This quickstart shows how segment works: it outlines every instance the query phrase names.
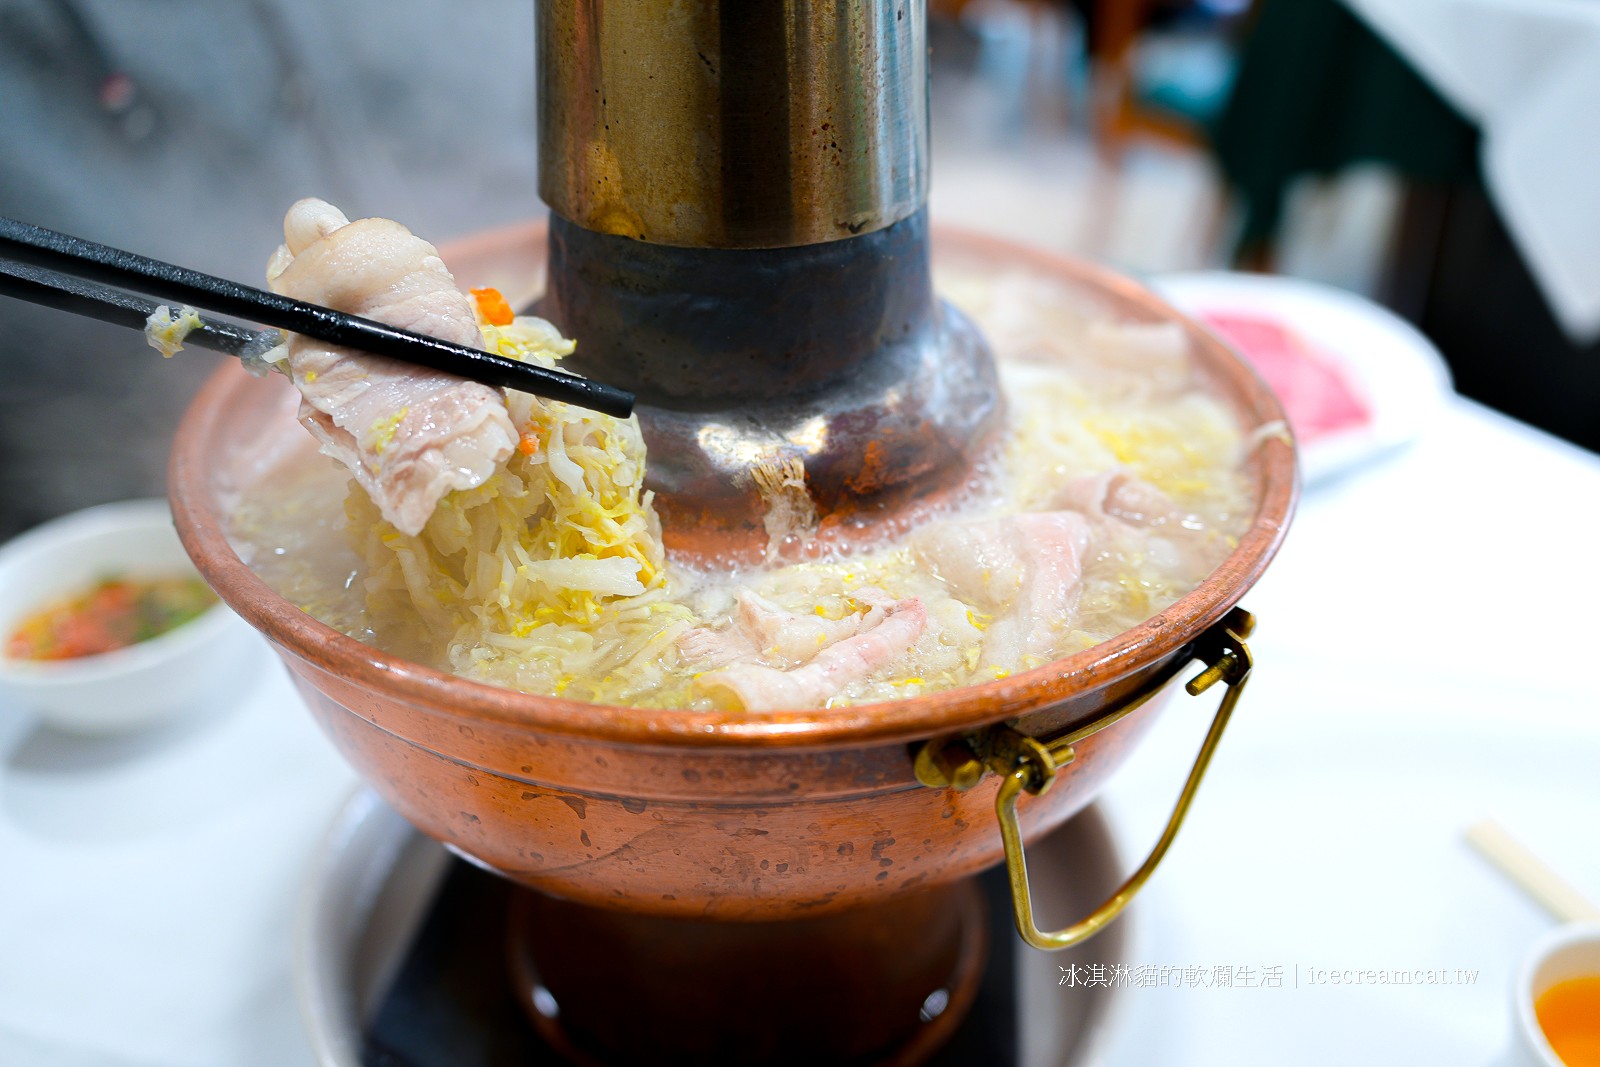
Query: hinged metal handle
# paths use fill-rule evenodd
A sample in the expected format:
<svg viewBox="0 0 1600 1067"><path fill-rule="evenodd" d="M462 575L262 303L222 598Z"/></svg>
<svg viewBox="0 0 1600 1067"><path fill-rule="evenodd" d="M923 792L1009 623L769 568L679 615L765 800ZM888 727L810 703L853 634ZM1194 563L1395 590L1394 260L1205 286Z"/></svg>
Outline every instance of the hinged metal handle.
<svg viewBox="0 0 1600 1067"><path fill-rule="evenodd" d="M1126 717L1161 692L1169 678L1143 690L1094 721L1051 740L1033 739L1003 724L961 738L936 738L925 743L916 755L916 776L927 786L964 791L973 787L991 770L1002 776L996 804L1018 932L1028 945L1047 950L1064 949L1088 939L1115 919L1155 871L1177 835L1250 674L1253 662L1245 640L1254 629L1254 616L1238 607L1196 641L1194 656L1207 667L1184 687L1195 696L1222 681L1228 687L1163 833L1144 863L1102 904L1081 921L1056 932L1039 931L1034 921L1024 850L1017 814L1017 800L1023 791L1039 796L1050 788L1059 769L1075 759L1075 745Z"/></svg>

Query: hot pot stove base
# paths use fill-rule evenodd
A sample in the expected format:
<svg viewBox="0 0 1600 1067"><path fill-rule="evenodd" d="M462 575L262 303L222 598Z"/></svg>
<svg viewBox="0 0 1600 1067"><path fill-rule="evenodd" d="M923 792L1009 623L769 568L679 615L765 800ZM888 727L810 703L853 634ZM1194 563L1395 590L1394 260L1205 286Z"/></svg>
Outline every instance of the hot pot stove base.
<svg viewBox="0 0 1600 1067"><path fill-rule="evenodd" d="M297 925L294 963L297 994L320 1067L566 1067L576 1064L542 1040L516 996L506 949L518 887L451 856L446 849L414 830L368 789L359 789L339 813L310 871ZM943 1046L924 1062L933 1067L981 1063L995 1067L1068 1067L1093 1061L1109 1033L1118 994L1111 988L1068 988L1058 984L1063 968L1127 962L1131 934L1126 916L1090 942L1063 952L1043 953L1024 946L1011 929L1011 907L1003 867L978 877L989 935L987 959L971 1008ZM1030 874L1047 918L1083 913L1117 886L1123 870L1107 822L1094 806L1030 847ZM628 1025L628 1004L618 1003L618 1026ZM619 958L610 964L621 972L628 964ZM545 999L530 989L532 1004Z"/></svg>

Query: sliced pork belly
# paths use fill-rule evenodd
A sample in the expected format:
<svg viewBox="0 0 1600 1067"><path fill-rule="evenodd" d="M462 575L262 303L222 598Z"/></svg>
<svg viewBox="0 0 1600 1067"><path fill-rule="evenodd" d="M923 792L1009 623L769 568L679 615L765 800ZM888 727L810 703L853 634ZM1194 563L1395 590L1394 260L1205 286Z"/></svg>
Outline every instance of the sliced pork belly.
<svg viewBox="0 0 1600 1067"><path fill-rule="evenodd" d="M828 646L877 626L894 604L894 600L877 589L863 588L855 591L852 596L868 606L867 612L849 614L835 620L814 614L803 615L781 610L750 590L743 591L738 598L737 625L749 638L764 660L780 665L793 666L807 662Z"/></svg>
<svg viewBox="0 0 1600 1067"><path fill-rule="evenodd" d="M1134 527L1148 527L1168 524L1181 518L1179 510L1167 496L1155 487L1124 470L1115 469L1101 474L1074 479L1066 484L1056 501L1056 505L1080 512L1095 520L1114 519Z"/></svg>
<svg viewBox="0 0 1600 1067"><path fill-rule="evenodd" d="M485 385L381 357L368 355L296 335L289 338L288 370L302 397L300 420L322 443L322 451L345 464L388 521L408 535L419 533L445 493L482 485L511 453L518 440L502 393ZM268 266L273 291L476 348L484 345L469 298L459 291L435 249L397 223L380 218L349 222L337 207L310 198L293 204L285 218L285 242Z"/></svg>
<svg viewBox="0 0 1600 1067"><path fill-rule="evenodd" d="M787 669L809 661L825 647L877 625L895 601L884 592L869 586L853 591L852 597L867 606L867 611L832 620L813 613L801 614L783 610L750 589L739 590L731 624L722 630L705 627L691 629L678 638L677 648L686 661L705 671L740 661Z"/></svg>
<svg viewBox="0 0 1600 1067"><path fill-rule="evenodd" d="M919 560L946 582L954 596L994 616L983 638L986 661L1010 669L1027 665L1028 658L1047 657L1053 652L1059 633L1072 625L1082 587L1082 573L1090 532L1088 520L1072 510L1009 516L975 523L953 523L932 527L919 538L914 548Z"/></svg>
<svg viewBox="0 0 1600 1067"><path fill-rule="evenodd" d="M1102 474L1076 479L1064 486L1056 503L1082 512L1094 527L1096 544L1101 551L1139 558L1153 575L1162 573L1177 583L1179 575L1205 572L1214 562L1215 534L1198 525L1162 491L1125 470L1113 470Z"/></svg>
<svg viewBox="0 0 1600 1067"><path fill-rule="evenodd" d="M904 654L916 641L926 625L927 615L921 600L912 598L886 605L876 622L824 647L802 665L787 669L758 662L739 662L699 676L694 683L699 690L726 700L730 696L743 710L754 711L817 707L854 682L869 676Z"/></svg>
<svg viewBox="0 0 1600 1067"><path fill-rule="evenodd" d="M696 627L685 632L677 638L676 646L684 661L697 669L709 671L739 660L751 660L759 658L759 652L750 637L736 624L721 630L710 627Z"/></svg>

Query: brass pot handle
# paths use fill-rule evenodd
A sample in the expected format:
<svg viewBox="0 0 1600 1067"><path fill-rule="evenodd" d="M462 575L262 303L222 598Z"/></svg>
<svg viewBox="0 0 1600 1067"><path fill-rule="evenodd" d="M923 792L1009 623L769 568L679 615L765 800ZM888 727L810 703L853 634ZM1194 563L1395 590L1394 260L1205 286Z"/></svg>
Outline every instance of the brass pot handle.
<svg viewBox="0 0 1600 1067"><path fill-rule="evenodd" d="M1039 796L1051 786L1059 769L1075 758L1074 744L1110 726L1154 697L1165 685L1170 675L1088 724L1050 741L1028 737L1004 725L958 739L934 739L924 744L915 757L918 779L936 788L971 789L989 769L1003 775L996 801L1017 930L1026 943L1038 949L1057 950L1071 947L1093 936L1117 917L1149 879L1173 843L1251 673L1252 657L1244 640L1254 629L1254 617L1237 607L1196 642L1194 656L1207 667L1184 687L1195 696L1221 681L1228 686L1163 833L1142 865L1104 902L1081 921L1054 932L1040 931L1035 925L1023 843L1017 815L1017 801L1023 791Z"/></svg>

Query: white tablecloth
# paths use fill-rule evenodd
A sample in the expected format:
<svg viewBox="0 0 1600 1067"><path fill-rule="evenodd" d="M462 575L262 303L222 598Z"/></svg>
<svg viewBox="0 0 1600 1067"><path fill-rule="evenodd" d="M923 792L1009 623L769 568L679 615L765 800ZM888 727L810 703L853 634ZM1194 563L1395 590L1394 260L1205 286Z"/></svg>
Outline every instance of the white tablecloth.
<svg viewBox="0 0 1600 1067"><path fill-rule="evenodd" d="M1509 1038L1511 981L1527 947L1554 923L1461 842L1464 828L1491 813L1593 899L1600 899L1600 672L1596 671L1600 574L1593 563L1600 520L1600 458L1463 400L1452 400L1443 418L1408 452L1321 489L1304 501L1279 560L1243 603L1260 617L1252 647L1259 667L1179 842L1140 906L1142 964L1283 966L1284 988L1132 989L1124 1000L1131 1016L1115 1063L1227 1067L1243 1064L1489 1064ZM1153 841L1210 716L1210 698L1175 704L1109 789L1106 797L1127 848L1143 851ZM1410 987L1310 985L1307 969L1476 969L1471 985Z"/></svg>
<svg viewBox="0 0 1600 1067"><path fill-rule="evenodd" d="M265 642L259 644L255 678L243 679L238 700L156 734L122 739L86 740L35 730L18 709L0 706L0 1063L10 1067L288 1067L312 1062L291 992L290 933L300 883L312 850L355 779L316 728Z"/></svg>
<svg viewBox="0 0 1600 1067"><path fill-rule="evenodd" d="M1557 318L1574 341L1584 343L1600 338L1600 105L1600 5L1590 0L1346 0L1347 4L1414 65L1439 92L1482 130L1482 165L1491 194Z"/></svg>
<svg viewBox="0 0 1600 1067"><path fill-rule="evenodd" d="M1590 894L1599 898L1600 678L1595 669L1600 460L1464 401L1452 401L1441 421L1411 450L1325 486L1305 501L1279 561L1244 604L1259 615L1256 676L1180 841L1132 913L1135 949L1119 963L1205 971L1207 986L1125 989L1107 1062L1118 1065L1488 1064L1506 1040L1510 978L1523 951L1550 922L1460 844L1461 829L1490 811ZM312 846L352 781L263 649L262 673L234 707L217 707L213 719L144 739L86 744L35 732L17 709L0 708L0 1062L10 1067L292 1067L311 1058L292 1005L288 935L300 877ZM1214 707L1211 697L1179 698L1110 788L1105 801L1130 858L1150 845ZM1471 969L1474 983L1416 987L1311 985L1311 969ZM1268 968L1283 968L1281 987L1260 984ZM1217 967L1237 969L1219 985Z"/></svg>

